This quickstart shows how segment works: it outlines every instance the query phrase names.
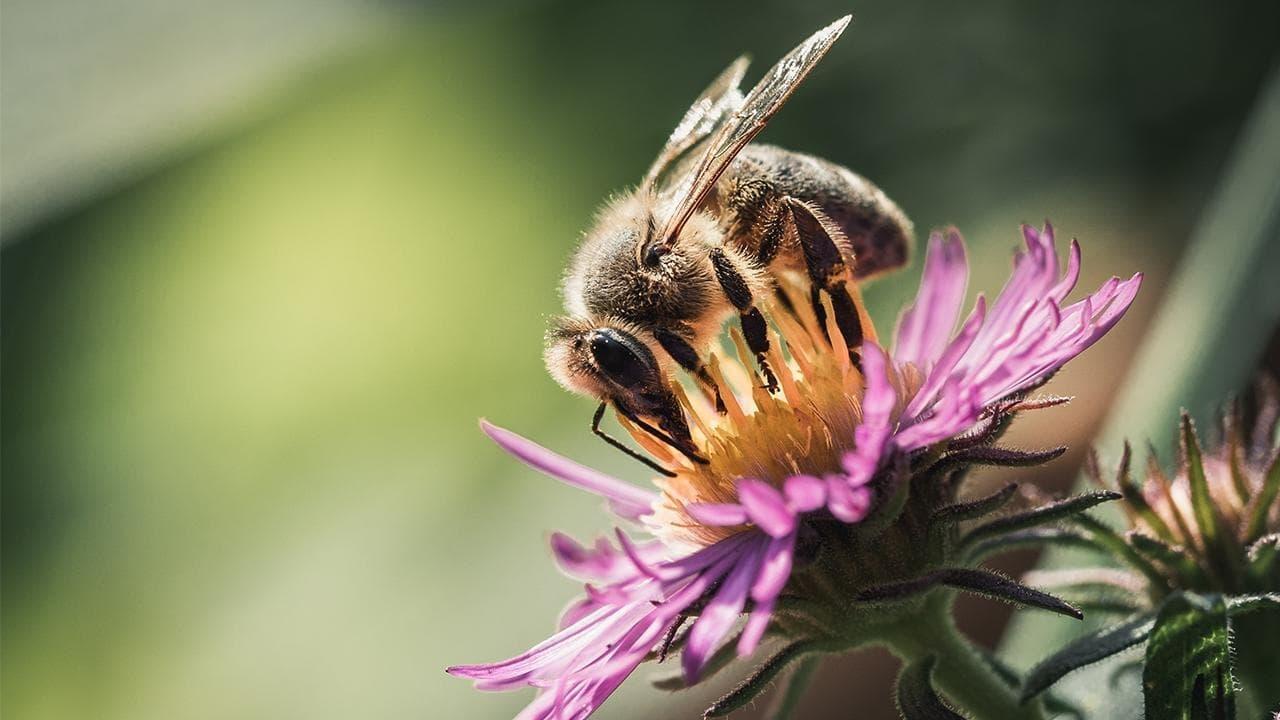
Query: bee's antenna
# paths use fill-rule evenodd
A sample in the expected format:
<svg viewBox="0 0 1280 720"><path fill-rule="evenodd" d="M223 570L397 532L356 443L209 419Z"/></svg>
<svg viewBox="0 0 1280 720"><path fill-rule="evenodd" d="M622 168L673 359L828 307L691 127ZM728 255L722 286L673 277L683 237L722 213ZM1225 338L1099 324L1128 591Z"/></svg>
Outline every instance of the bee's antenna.
<svg viewBox="0 0 1280 720"><path fill-rule="evenodd" d="M591 429L593 433L610 445L632 458L639 461L653 470L667 477L676 477L677 473L663 467L653 460L632 449L603 431L600 427L608 403L601 402L593 416Z"/></svg>

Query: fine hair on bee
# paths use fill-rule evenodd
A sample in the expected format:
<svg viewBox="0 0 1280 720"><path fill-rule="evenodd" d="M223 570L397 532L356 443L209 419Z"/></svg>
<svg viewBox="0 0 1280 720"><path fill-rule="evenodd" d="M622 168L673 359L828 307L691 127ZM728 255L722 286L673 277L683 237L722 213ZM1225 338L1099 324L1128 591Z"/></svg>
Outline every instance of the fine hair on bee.
<svg viewBox="0 0 1280 720"><path fill-rule="evenodd" d="M769 363L769 330L761 306L786 297L777 292L780 277L800 277L808 287L813 312L825 320L824 296L855 363L862 336L860 317L848 285L905 265L913 237L912 225L900 208L870 181L828 160L752 141L827 52L851 20L847 16L818 31L786 55L745 95L738 89L748 65L745 56L732 62L692 104L636 189L611 199L585 234L569 264L562 286L566 315L554 319L546 337L545 361L552 376L567 389L599 400L591 430L613 446L666 475L669 471L605 433L600 427L606 408L694 462L705 462L694 445L686 418L672 386L675 367L686 371L722 412L721 390L707 368L707 356L729 318L736 317L765 389L777 392L777 379Z"/></svg>

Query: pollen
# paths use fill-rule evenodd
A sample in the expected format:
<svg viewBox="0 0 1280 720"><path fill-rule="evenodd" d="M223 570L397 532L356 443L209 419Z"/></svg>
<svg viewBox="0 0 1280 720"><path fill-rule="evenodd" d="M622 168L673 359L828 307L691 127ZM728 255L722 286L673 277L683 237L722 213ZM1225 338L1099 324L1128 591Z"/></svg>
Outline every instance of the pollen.
<svg viewBox="0 0 1280 720"><path fill-rule="evenodd" d="M708 546L743 529L706 526L690 518L684 508L691 503L729 503L737 501L736 483L743 478L755 478L780 488L787 477L798 475L822 476L840 471L842 454L853 449L854 431L862 421L863 374L835 323L829 296L821 295L827 321L821 323L806 294L796 283L783 285L788 303L775 302L763 309L770 326L770 348L766 359L777 377L778 389L772 394L766 388L755 359L736 326L728 332L730 352L712 353L707 366L724 405L723 413L716 410L714 389L671 383L689 421L693 441L705 463L693 462L624 420L619 419L637 442L675 473L675 477L654 479L662 495L650 521L666 540ZM858 290L849 285L867 339L875 341L875 330Z"/></svg>

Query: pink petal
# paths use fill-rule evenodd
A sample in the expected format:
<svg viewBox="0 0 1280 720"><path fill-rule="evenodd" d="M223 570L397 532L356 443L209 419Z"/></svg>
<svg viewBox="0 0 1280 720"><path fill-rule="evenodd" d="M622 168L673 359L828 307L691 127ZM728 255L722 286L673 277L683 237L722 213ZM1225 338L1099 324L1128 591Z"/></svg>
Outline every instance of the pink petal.
<svg viewBox="0 0 1280 720"><path fill-rule="evenodd" d="M740 505L724 503L692 503L685 506L686 512L695 520L704 525L720 527L730 527L747 523L748 519L746 510Z"/></svg>
<svg viewBox="0 0 1280 720"><path fill-rule="evenodd" d="M737 647L737 653L741 658L754 653L767 628L772 615L772 611L775 604L775 598L762 602L757 602L749 616L739 640Z"/></svg>
<svg viewBox="0 0 1280 720"><path fill-rule="evenodd" d="M897 402L897 395L887 375L887 359L881 349L873 343L865 343L862 350L863 372L866 379L866 387L863 398L863 419L855 431L855 450L844 454L841 462L852 485L863 485L872 478L879 466L886 445L892 433L892 412Z"/></svg>
<svg viewBox="0 0 1280 720"><path fill-rule="evenodd" d="M981 417L984 406L976 401L974 393L964 385L965 377L955 374L938 393L938 400L925 419L899 432L893 439L894 446L905 452L929 446L938 441L960 434L975 424Z"/></svg>
<svg viewBox="0 0 1280 720"><path fill-rule="evenodd" d="M790 576L793 562L795 537L794 533L781 538L772 538L765 549L758 573L751 587L751 596L754 601L761 602L773 599L781 592Z"/></svg>
<svg viewBox="0 0 1280 720"><path fill-rule="evenodd" d="M712 571L725 562L731 562L743 551L743 546L751 543L756 537L754 533L737 533L731 537L699 550L688 556L664 561L654 567L666 580L670 581Z"/></svg>
<svg viewBox="0 0 1280 720"><path fill-rule="evenodd" d="M826 500L826 487L824 482L819 478L809 475L798 475L789 477L784 482L784 494L787 504L793 511L798 513L809 512L822 507Z"/></svg>
<svg viewBox="0 0 1280 720"><path fill-rule="evenodd" d="M842 475L832 475L827 478L828 494L828 508L834 517L842 521L848 523L858 522L865 518L869 511L871 496L869 488L865 486L851 487L846 477Z"/></svg>
<svg viewBox="0 0 1280 720"><path fill-rule="evenodd" d="M557 628L562 630L576 623L591 613L599 609L599 606L589 598L584 597L573 600L561 613L557 622Z"/></svg>
<svg viewBox="0 0 1280 720"><path fill-rule="evenodd" d="M1076 240L1072 240L1069 251L1067 271L1059 282L1048 293L1051 298L1060 303L1062 302L1075 286L1078 281L1081 264L1081 252L1080 245Z"/></svg>
<svg viewBox="0 0 1280 720"><path fill-rule="evenodd" d="M646 560L641 554L629 537L620 529L616 529L615 533L619 541L619 545L622 549L625 555L635 567L639 571L643 574L658 580L664 579L658 573Z"/></svg>
<svg viewBox="0 0 1280 720"><path fill-rule="evenodd" d="M796 516L788 507L781 493L770 485L761 481L750 478L744 478L738 481L738 491L739 499L748 516L757 526L767 534L774 537L781 537L794 531L797 520Z"/></svg>
<svg viewBox="0 0 1280 720"><path fill-rule="evenodd" d="M699 615L698 619L690 631L688 641L681 655L682 666L687 683L696 682L706 661L722 640L744 608L749 587L755 574L761 551L758 547L751 547L737 563L716 594Z"/></svg>
<svg viewBox="0 0 1280 720"><path fill-rule="evenodd" d="M629 568L620 554L606 542L597 543L595 549L588 549L566 535L558 532L551 535L550 544L555 560L565 574L578 579L589 581L608 581L618 577Z"/></svg>
<svg viewBox="0 0 1280 720"><path fill-rule="evenodd" d="M959 313L968 277L968 270L964 244L958 232L951 228L945 239L938 233L931 234L920 287L915 301L900 319L894 342L894 360L899 363L913 363L924 371L938 358L949 339Z"/></svg>
<svg viewBox="0 0 1280 720"><path fill-rule="evenodd" d="M555 665L558 661L578 652L597 638L607 626L610 619L628 613L626 608L604 607L597 610L527 651L504 661L494 663L452 666L446 669L449 674L478 680L514 682L518 686L535 670Z"/></svg>
<svg viewBox="0 0 1280 720"><path fill-rule="evenodd" d="M537 444L519 435L482 420L481 427L499 446L529 466L565 483L603 497L610 501L611 509L621 517L634 520L651 513L652 504L658 499L657 493L638 487L586 467Z"/></svg>
<svg viewBox="0 0 1280 720"><path fill-rule="evenodd" d="M903 413L902 423L907 424L920 416L934 400L937 393L951 376L953 370L968 351L983 325L986 313L986 302L983 296L979 295L971 312L958 334L943 353L940 359L928 373L924 383Z"/></svg>

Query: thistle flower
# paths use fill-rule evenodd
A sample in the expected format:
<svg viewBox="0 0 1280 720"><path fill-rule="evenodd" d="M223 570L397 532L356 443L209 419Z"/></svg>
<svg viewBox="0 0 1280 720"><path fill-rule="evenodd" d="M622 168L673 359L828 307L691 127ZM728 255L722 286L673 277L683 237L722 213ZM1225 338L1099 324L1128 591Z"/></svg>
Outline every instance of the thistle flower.
<svg viewBox="0 0 1280 720"><path fill-rule="evenodd" d="M1127 446L1114 483L1126 497L1122 505L1131 527L1127 539L1134 552L1147 559L1148 601L1156 604L1173 590L1229 593L1280 592L1280 564L1276 563L1276 547L1280 539L1280 441L1276 436L1279 405L1273 384L1262 384L1260 418L1252 433L1245 434L1237 408L1223 414L1221 441L1205 450L1189 415L1183 414L1180 427L1181 458L1172 478L1164 473L1154 453L1149 454L1146 480L1139 487L1130 476L1130 452ZM1089 470L1096 483L1105 484L1095 459Z"/></svg>
<svg viewBox="0 0 1280 720"><path fill-rule="evenodd" d="M1154 450L1148 453L1143 482L1133 478L1131 446L1126 442L1115 477L1106 477L1095 453L1090 453L1086 472L1095 485L1120 491L1127 528L1120 533L1089 517L1075 518L1076 528L1060 537L1066 542L1094 549L1117 559L1125 569L1046 571L1032 577L1073 593L1081 603L1102 609L1132 611L1155 608L1172 593L1182 591L1235 594L1280 591L1280 563L1276 562L1277 545L1280 541L1280 463L1280 443L1276 435L1280 406L1273 383L1260 384L1261 408L1252 433L1243 428L1238 408L1222 414L1220 440L1206 449L1190 417L1184 412L1179 425L1180 458L1172 473L1165 473Z"/></svg>
<svg viewBox="0 0 1280 720"><path fill-rule="evenodd" d="M1102 493L987 524L960 538L958 523L991 512L1012 496L1012 487L977 502L955 503L961 479L973 464L1026 465L1053 459L1063 448L1028 453L994 446L1016 412L1064 403L1062 398L1027 399L1027 394L1107 332L1129 308L1141 279L1110 280L1080 302L1062 305L1078 279L1081 249L1073 241L1064 272L1055 253L1052 227L1023 228L1027 249L1017 254L1012 275L990 308L981 296L957 330L968 276L964 244L956 231L931 236L918 296L900 319L891 352L883 351L856 289L851 290L867 341L852 355L832 318L829 299L812 307L798 294L772 310L770 364L777 374L778 394L765 391L739 334L732 335L739 359L711 357L709 365L725 410L673 383L703 463L693 462L620 419L638 444L676 473L649 491L586 468L509 431L484 423L484 430L503 448L539 471L605 498L616 516L637 526L652 538L638 542L622 531L587 548L557 533L551 550L564 573L587 582L584 594L563 612L556 635L505 662L449 667L484 691L534 686L539 694L521 718L587 717L643 662L679 649L683 674L663 686L691 685L736 657L751 655L767 636L785 645L740 687L707 711L719 715L747 702L789 662L812 653L836 652L909 630L922 607L938 587L966 589L1077 616L1072 606L989 571L968 567L967 553L984 538L1082 509L1110 497Z"/></svg>
<svg viewBox="0 0 1280 720"><path fill-rule="evenodd" d="M1273 382L1259 383L1259 411L1252 432L1243 426L1238 405L1223 413L1219 441L1206 449L1187 413L1180 418L1180 460L1172 473L1164 472L1153 450L1149 453L1144 482L1136 482L1131 473L1131 450L1127 443L1114 479L1106 479L1093 454L1086 470L1096 484L1118 488L1128 528L1120 533L1091 518L1075 518L1076 527L1059 537L1071 544L1098 550L1116 560L1124 569L1110 567L1041 571L1027 577L1058 588L1083 605L1129 613L1123 621L1082 637L1042 662L1028 674L1024 695L1030 697L1073 670L1149 640L1143 678L1149 716L1174 716L1192 702L1233 717L1234 674L1246 679L1245 690L1272 695L1258 707L1271 707L1280 700L1275 681L1280 665L1272 643L1250 645L1252 639L1280 634L1280 441L1280 402ZM1193 657L1182 657L1173 648L1197 647ZM1173 661L1161 662L1162 655L1174 655Z"/></svg>

